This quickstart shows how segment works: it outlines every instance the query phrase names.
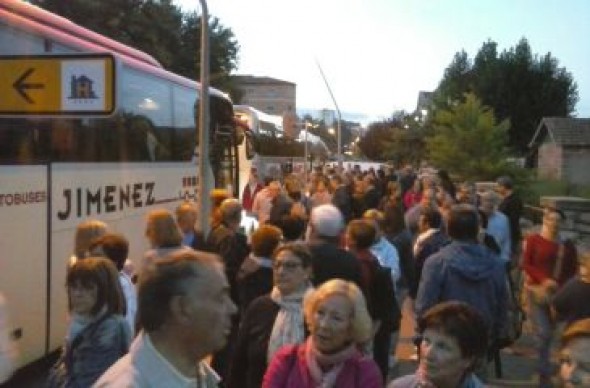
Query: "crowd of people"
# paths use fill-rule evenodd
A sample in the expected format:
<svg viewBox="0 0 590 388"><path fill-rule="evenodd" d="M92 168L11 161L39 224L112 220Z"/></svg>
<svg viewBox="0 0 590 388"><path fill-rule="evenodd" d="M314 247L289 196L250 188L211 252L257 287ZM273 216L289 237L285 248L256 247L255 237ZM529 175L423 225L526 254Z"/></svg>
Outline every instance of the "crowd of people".
<svg viewBox="0 0 590 388"><path fill-rule="evenodd" d="M544 209L542 230L522 238L519 221L524 207L509 176L498 177L495 188L478 192L473 182L453 182L446 171L415 172L409 165L401 170L315 170L306 182L294 175L261 181L254 168L240 200L217 188L211 194L213 205L208 235L194 227L199 212L193 203L182 203L174 213L161 208L149 212L144 233L151 248L140 258L129 260L127 239L100 221L88 220L78 226L66 281L69 311L68 329L61 356L48 377L49 387L214 387L241 388L416 387L463 388L482 387L487 376L486 365L501 348L511 343L508 337L509 301L519 294L521 277L527 311L538 340L539 387L552 387L551 343L558 322L565 322L560 358L563 386L587 386L590 382L590 308L577 302L590 295L590 250L560 238L559 224L564 215L557 209ZM395 377L396 351L402 311L414 322L417 368L413 375ZM1 372L13 357L7 341L0 336ZM244 213L258 220L258 228L244 230L242 220ZM0 297L0 323L5 315Z"/></svg>

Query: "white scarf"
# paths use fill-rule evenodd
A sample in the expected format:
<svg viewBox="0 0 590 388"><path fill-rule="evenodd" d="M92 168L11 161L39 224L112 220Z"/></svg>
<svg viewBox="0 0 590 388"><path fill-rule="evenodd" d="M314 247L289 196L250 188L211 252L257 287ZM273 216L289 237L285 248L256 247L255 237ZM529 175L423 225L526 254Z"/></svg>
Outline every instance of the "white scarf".
<svg viewBox="0 0 590 388"><path fill-rule="evenodd" d="M422 246L423 242L440 229L437 228L431 228L429 229L418 236L414 245L413 250L413 254L416 256L419 252Z"/></svg>
<svg viewBox="0 0 590 388"><path fill-rule="evenodd" d="M297 344L303 342L305 338L303 308L303 299L306 293L312 289L311 285L308 283L299 290L287 296L283 296L275 285L270 294L271 299L281 307L274 322L269 341L267 353L267 361L269 364L274 355L282 346L290 344Z"/></svg>

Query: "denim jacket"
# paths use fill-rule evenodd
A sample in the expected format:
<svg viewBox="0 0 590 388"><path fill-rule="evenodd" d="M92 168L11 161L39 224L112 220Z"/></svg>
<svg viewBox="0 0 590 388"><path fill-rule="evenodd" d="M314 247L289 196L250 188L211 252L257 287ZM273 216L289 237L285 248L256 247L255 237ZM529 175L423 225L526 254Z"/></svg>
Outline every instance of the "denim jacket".
<svg viewBox="0 0 590 388"><path fill-rule="evenodd" d="M90 324L73 340L64 345L60 358L50 372L48 387L89 387L114 363L128 351L131 340L131 334L129 326L124 316L119 315L107 315Z"/></svg>

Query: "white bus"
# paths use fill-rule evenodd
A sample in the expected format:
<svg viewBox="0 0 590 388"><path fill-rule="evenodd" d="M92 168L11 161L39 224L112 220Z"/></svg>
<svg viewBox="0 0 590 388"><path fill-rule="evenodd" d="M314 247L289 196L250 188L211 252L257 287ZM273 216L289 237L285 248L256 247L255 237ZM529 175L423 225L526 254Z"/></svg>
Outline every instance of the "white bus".
<svg viewBox="0 0 590 388"><path fill-rule="evenodd" d="M20 350L19 366L25 365L50 353L62 344L66 331L67 307L65 280L68 259L73 252L74 230L81 221L91 218L105 221L111 230L124 234L130 240L130 259L137 262L148 247L144 234L146 212L161 206L172 210L184 199L195 199L198 189L197 167L193 160L197 141L196 118L200 89L197 83L164 70L157 61L148 55L90 31L67 20L24 2L15 0L1 0L0 5L0 54L5 55L21 55L95 53L109 53L116 58L116 112L106 119L94 116L58 117L44 116L0 117L0 290L5 296L10 309L12 332ZM237 186L237 147L232 103L225 93L211 89L211 151L209 158L218 187Z"/></svg>
<svg viewBox="0 0 590 388"><path fill-rule="evenodd" d="M239 136L240 140L238 148L240 191L241 196L252 166L257 169L261 178L271 177L280 179L286 173L303 174L305 158L305 142L308 142L308 157L312 160L326 159L328 152L328 148L318 135L308 134L305 138L305 133L303 129L297 138L291 139L285 135L282 126L282 117L265 113L249 106L241 105L235 105L234 110L237 121L244 136Z"/></svg>

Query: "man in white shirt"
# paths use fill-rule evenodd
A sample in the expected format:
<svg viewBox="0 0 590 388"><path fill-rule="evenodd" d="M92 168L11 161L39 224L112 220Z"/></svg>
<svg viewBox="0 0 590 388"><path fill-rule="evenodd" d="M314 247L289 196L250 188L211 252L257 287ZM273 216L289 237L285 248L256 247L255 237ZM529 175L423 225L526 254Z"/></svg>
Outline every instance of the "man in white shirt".
<svg viewBox="0 0 590 388"><path fill-rule="evenodd" d="M132 344L129 353L108 369L93 387L122 387L213 388L218 386L219 379L216 373L204 362L204 358L225 346L231 327L231 317L238 311L230 298L228 282L224 274L223 266L218 256L201 252L185 250L176 253L147 267L140 275L138 289L138 318L142 329Z"/></svg>

